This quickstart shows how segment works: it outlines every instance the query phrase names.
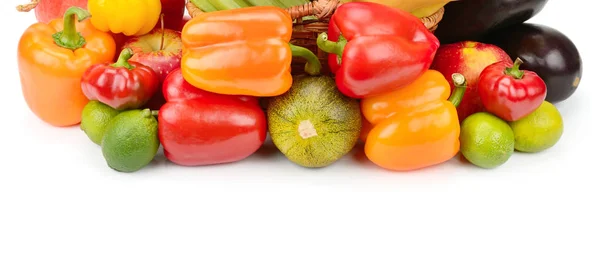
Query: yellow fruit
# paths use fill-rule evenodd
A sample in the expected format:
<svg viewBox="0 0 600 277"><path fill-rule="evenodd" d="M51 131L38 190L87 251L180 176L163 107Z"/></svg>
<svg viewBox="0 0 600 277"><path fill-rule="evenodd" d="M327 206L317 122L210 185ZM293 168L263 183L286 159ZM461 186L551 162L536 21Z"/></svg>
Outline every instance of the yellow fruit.
<svg viewBox="0 0 600 277"><path fill-rule="evenodd" d="M448 3L440 3L434 5L428 6L411 11L412 12L410 13L419 18L422 18L427 17L433 14L446 5Z"/></svg>

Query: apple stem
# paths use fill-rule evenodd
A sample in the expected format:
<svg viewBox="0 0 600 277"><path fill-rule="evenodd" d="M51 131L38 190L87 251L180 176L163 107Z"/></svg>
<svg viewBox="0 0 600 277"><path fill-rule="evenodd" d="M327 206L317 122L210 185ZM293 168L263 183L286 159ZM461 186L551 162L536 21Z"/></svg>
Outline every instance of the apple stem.
<svg viewBox="0 0 600 277"><path fill-rule="evenodd" d="M36 8L40 1L41 0L31 0L31 2L27 4L21 5L19 5L16 7L17 11L22 12L28 12Z"/></svg>
<svg viewBox="0 0 600 277"><path fill-rule="evenodd" d="M463 74L457 73L453 73L452 76L453 83L455 87L455 88L452 93L448 100L450 102L457 108L460 104L462 100L467 87L466 80L466 79Z"/></svg>
<svg viewBox="0 0 600 277"><path fill-rule="evenodd" d="M161 42L159 50L161 50L162 52L164 45L165 30L164 23L164 13L162 13L161 16L161 29L162 31Z"/></svg>
<svg viewBox="0 0 600 277"><path fill-rule="evenodd" d="M159 114L159 110L152 110L151 112L152 116L157 117Z"/></svg>

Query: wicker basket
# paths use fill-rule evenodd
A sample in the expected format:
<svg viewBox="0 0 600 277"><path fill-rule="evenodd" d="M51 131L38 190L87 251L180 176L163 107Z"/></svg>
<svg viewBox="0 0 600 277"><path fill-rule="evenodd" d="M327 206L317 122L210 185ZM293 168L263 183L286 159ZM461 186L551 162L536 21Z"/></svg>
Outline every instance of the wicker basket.
<svg viewBox="0 0 600 277"><path fill-rule="evenodd" d="M323 32L327 32L328 28L329 19L337 7L342 4L339 0L311 0L311 2L301 6L290 7L286 9L289 12L294 23L291 43L295 45L304 47L316 54L323 66L322 71L323 74L330 74L327 58L328 53L321 51L318 47L316 43L318 35ZM444 14L444 7L428 17L420 18L424 24L431 32L435 31ZM292 74L300 74L304 72L304 67L306 60L302 58L294 58L292 62ZM186 6L188 12L192 18L203 12L189 0ZM313 16L317 18L313 20L302 20L308 16Z"/></svg>

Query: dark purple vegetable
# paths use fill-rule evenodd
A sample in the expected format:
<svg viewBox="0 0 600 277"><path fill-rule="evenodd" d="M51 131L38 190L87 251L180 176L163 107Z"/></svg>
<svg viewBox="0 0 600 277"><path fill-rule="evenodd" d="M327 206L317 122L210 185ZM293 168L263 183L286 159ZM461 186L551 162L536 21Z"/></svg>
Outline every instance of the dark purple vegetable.
<svg viewBox="0 0 600 277"><path fill-rule="evenodd" d="M468 40L477 40L482 36L494 30L525 22L541 11L549 0L461 0L451 2L445 5L445 13L435 32L440 41L444 44Z"/></svg>
<svg viewBox="0 0 600 277"><path fill-rule="evenodd" d="M552 103L557 103L565 100L572 96L577 89L582 77L582 59L576 46L568 36L553 28L539 24L524 23L493 32L487 35L482 41L493 44L503 49L512 59L521 58L525 63L519 68L536 72L545 82L548 90L546 100Z"/></svg>

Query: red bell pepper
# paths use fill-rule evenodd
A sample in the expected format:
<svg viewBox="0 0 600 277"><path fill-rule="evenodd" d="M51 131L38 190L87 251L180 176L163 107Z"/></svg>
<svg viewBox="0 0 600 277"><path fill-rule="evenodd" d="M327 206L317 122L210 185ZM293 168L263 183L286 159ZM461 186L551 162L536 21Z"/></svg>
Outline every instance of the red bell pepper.
<svg viewBox="0 0 600 277"><path fill-rule="evenodd" d="M338 43L342 47L347 43L346 39L342 36L340 36L341 33L334 20L330 20L328 25L327 40ZM340 68L342 56L334 53L328 55L328 65L331 72L335 74Z"/></svg>
<svg viewBox="0 0 600 277"><path fill-rule="evenodd" d="M420 19L407 12L381 4L370 2L347 2L337 8L332 16L327 33L321 33L317 40L318 47L323 51L329 53L329 67L336 76L336 82L340 91L347 96L354 98L363 98L397 90L413 82L429 68L440 45L439 41L425 26Z"/></svg>
<svg viewBox="0 0 600 277"><path fill-rule="evenodd" d="M547 87L542 78L532 71L524 70L520 70L519 66L524 62L518 57L513 64L505 62L498 62L490 65L483 70L479 77L478 86L478 92L482 103L486 110L507 121L516 121L528 115L537 109L545 100L547 93Z"/></svg>
<svg viewBox="0 0 600 277"><path fill-rule="evenodd" d="M165 99L177 99L181 98L190 99L214 99L218 100L227 99L236 99L253 104L259 105L259 100L257 97L241 95L230 95L207 92L207 91L197 88L185 80L182 73L181 68L177 68L168 74L163 85L163 95Z"/></svg>
<svg viewBox="0 0 600 277"><path fill-rule="evenodd" d="M164 149L165 157L173 163L184 166L196 166L220 164L235 162L245 159L258 150L263 144L266 138L267 124L265 113L261 108L256 97L236 95L217 94L196 88L184 80L180 69L176 69L168 75L163 84L163 93L167 103L160 108L158 115L159 129L159 139Z"/></svg>
<svg viewBox="0 0 600 277"><path fill-rule="evenodd" d="M127 61L133 56L133 51L127 47L121 53L116 63L101 63L90 66L83 74L81 84L83 93L90 100L97 100L117 110L135 109L140 108L147 103L152 96L160 89L159 84L159 77L153 69L140 63Z"/></svg>

